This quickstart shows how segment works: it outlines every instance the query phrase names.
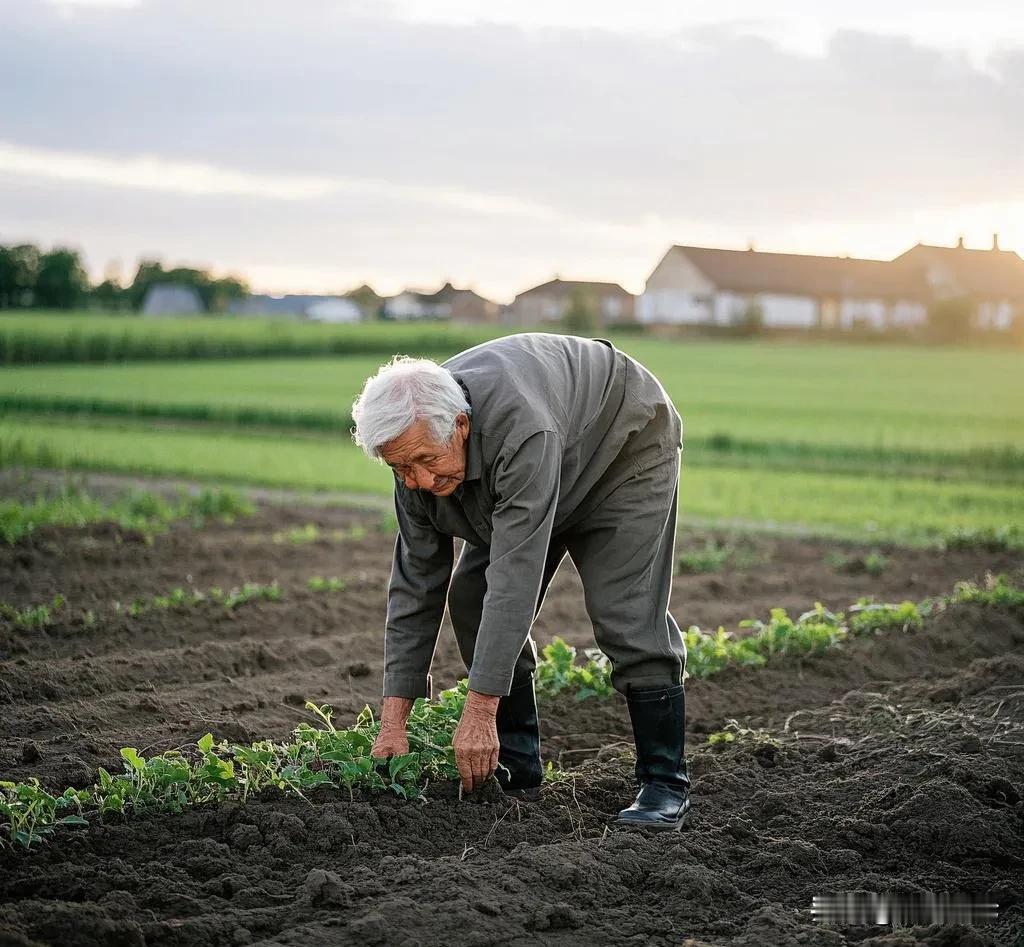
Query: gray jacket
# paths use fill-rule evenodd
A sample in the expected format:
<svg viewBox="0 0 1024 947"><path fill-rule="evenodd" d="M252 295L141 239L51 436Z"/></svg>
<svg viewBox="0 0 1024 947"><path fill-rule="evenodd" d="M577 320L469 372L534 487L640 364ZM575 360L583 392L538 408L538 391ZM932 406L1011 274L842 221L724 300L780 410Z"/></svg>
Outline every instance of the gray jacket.
<svg viewBox="0 0 1024 947"><path fill-rule="evenodd" d="M454 559L453 536L490 549L486 596L469 681L471 689L488 694L508 694L514 665L532 626L549 540L584 519L617 485L678 451L682 445L682 421L663 387L647 369L606 340L544 333L520 333L478 345L442 363L462 386L472 407L464 483L445 498L407 487L396 474L394 500L399 527L390 582L385 637L384 696L429 696L428 672L442 620Z"/></svg>

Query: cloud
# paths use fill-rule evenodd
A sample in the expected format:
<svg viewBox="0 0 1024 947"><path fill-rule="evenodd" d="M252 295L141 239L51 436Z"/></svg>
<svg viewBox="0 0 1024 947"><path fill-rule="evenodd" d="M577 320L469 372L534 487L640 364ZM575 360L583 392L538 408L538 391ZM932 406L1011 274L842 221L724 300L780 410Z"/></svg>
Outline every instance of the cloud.
<svg viewBox="0 0 1024 947"><path fill-rule="evenodd" d="M464 271L470 259L484 285L502 286L572 267L598 277L606 265L642 274L669 241L743 244L753 235L761 246L818 233L821 252L839 252L844 224L860 235L869 220L894 221L1024 198L1024 52L1007 48L983 71L962 55L898 37L837 30L820 56L796 53L736 23L661 36L578 29L522 29L512 25L407 22L375 7L318 0L295 4L150 0L134 8L76 7L70 16L45 3L18 3L5 16L5 53L0 62L0 110L4 120L0 184L47 180L61 184L34 206L21 201L7 228L61 227L88 245L97 225L83 220L80 209L100 207L113 187L125 190L124 223L147 248L185 247L192 238L181 219L206 217L204 246L221 247L219 259L255 257L279 234L277 265L329 264L322 246L344 244L352 257L393 260L418 273ZM267 233L237 230L217 210L228 206L267 227ZM922 234L886 235L877 245L906 244Z"/></svg>

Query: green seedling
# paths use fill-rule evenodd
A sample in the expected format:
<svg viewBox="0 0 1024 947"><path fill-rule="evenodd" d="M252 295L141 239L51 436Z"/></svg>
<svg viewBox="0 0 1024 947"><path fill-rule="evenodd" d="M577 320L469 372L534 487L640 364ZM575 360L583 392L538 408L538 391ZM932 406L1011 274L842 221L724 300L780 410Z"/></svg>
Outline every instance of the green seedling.
<svg viewBox="0 0 1024 947"><path fill-rule="evenodd" d="M49 603L17 608L6 603L0 602L0 616L10 621L17 627L29 630L44 630L53 623L56 612L66 604L65 597L58 592Z"/></svg>
<svg viewBox="0 0 1024 947"><path fill-rule="evenodd" d="M611 667L606 656L598 649L584 649L585 663L576 664L577 650L559 637L555 637L542 651L543 660L538 662L536 677L538 691L550 694L555 694L567 689L576 690L576 700L582 700L592 696L610 697L614 691L611 681Z"/></svg>
<svg viewBox="0 0 1024 947"><path fill-rule="evenodd" d="M964 581L956 583L953 594L949 599L949 603L974 603L993 606L1017 606L1024 605L1024 589L1012 586L1009 577L1004 573L996 575L988 570L981 585L972 581Z"/></svg>

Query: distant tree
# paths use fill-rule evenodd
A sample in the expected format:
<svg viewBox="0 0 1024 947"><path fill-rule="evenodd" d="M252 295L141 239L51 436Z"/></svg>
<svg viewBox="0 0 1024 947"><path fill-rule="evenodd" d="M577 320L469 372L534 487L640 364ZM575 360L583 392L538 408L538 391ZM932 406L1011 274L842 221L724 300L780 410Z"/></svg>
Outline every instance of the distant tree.
<svg viewBox="0 0 1024 947"><path fill-rule="evenodd" d="M568 307L561 320L562 328L568 333L578 335L592 335L599 330L599 320L592 302L583 291L577 288L571 291Z"/></svg>
<svg viewBox="0 0 1024 947"><path fill-rule="evenodd" d="M171 283L193 287L197 290L208 312L223 312L231 300L241 298L248 294L249 288L245 281L232 276L216 279L205 270L183 267L165 270L161 262L156 260L141 260L132 285L127 290L129 302L133 309L140 309L150 287L159 283Z"/></svg>
<svg viewBox="0 0 1024 947"><path fill-rule="evenodd" d="M935 341L944 342L953 342L964 341L970 338L974 331L973 322L976 306L975 300L968 296L958 296L935 300L929 305L927 323L929 336Z"/></svg>
<svg viewBox="0 0 1024 947"><path fill-rule="evenodd" d="M29 244L10 246L0 246L0 308L20 308L32 305L34 290L39 273L40 253L37 247Z"/></svg>
<svg viewBox="0 0 1024 947"><path fill-rule="evenodd" d="M91 298L96 308L108 311L119 311L126 308L128 304L128 290L120 285L115 279L109 277L92 289Z"/></svg>
<svg viewBox="0 0 1024 947"><path fill-rule="evenodd" d="M231 301L243 298L249 294L249 287L247 283L239 278L230 276L218 279L212 279L206 274L207 283L197 286L209 312L225 312Z"/></svg>
<svg viewBox="0 0 1024 947"><path fill-rule="evenodd" d="M88 276L77 251L66 248L57 248L40 256L34 291L34 304L42 308L71 309L82 306L88 297L90 285Z"/></svg>
<svg viewBox="0 0 1024 947"><path fill-rule="evenodd" d="M762 330L764 323L764 307L759 299L751 299L746 303L736 327L741 335L756 335Z"/></svg>
<svg viewBox="0 0 1024 947"><path fill-rule="evenodd" d="M163 281L165 277L163 266L159 260L150 260L144 259L139 262L135 276L127 291L129 305L134 310L139 310L149 289L153 284Z"/></svg>

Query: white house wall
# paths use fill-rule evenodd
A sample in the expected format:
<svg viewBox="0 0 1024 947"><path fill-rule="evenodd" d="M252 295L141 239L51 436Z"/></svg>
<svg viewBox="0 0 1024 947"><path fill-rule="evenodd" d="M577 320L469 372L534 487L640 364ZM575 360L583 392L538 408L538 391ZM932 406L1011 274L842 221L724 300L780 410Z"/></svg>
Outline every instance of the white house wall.
<svg viewBox="0 0 1024 947"><path fill-rule="evenodd" d="M758 297L762 307L764 325L768 327L812 327L817 325L817 303L814 298L809 297L769 294L763 294Z"/></svg>
<svg viewBox="0 0 1024 947"><path fill-rule="evenodd" d="M911 327L923 325L927 320L927 306L919 302L907 301L899 301L891 304L889 315L890 325L898 328Z"/></svg>
<svg viewBox="0 0 1024 947"><path fill-rule="evenodd" d="M875 329L882 329L886 327L887 307L884 301L876 299L852 299L848 298L840 301L839 314L839 326L844 329L849 329L857 325L867 325Z"/></svg>
<svg viewBox="0 0 1024 947"><path fill-rule="evenodd" d="M716 288L679 248L674 247L669 250L651 273L645 285L645 292L636 300L637 320L643 322L674 323L701 323L709 321L711 314L711 300Z"/></svg>
<svg viewBox="0 0 1024 947"><path fill-rule="evenodd" d="M664 289L644 292L637 300L637 321L648 323L701 324L710 322L710 307L703 297L698 300L693 293L683 290Z"/></svg>

